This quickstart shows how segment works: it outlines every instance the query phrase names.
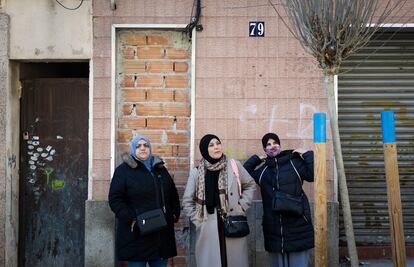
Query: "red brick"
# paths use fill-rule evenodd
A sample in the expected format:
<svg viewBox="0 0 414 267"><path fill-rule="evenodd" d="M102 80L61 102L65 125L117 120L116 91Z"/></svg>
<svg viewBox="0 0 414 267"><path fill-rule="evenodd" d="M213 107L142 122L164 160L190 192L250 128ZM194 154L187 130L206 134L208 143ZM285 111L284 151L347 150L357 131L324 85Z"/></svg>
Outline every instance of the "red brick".
<svg viewBox="0 0 414 267"><path fill-rule="evenodd" d="M138 130L135 132L139 135L147 136L152 144L157 143L161 143L164 137L164 131L162 130L151 130L141 129L143 130Z"/></svg>
<svg viewBox="0 0 414 267"><path fill-rule="evenodd" d="M133 115L135 107L135 104L124 104L123 107L123 115L128 116L129 116Z"/></svg>
<svg viewBox="0 0 414 267"><path fill-rule="evenodd" d="M178 157L185 157L189 156L189 145L187 144L183 145L179 144L181 145L172 145L172 150L173 156Z"/></svg>
<svg viewBox="0 0 414 267"><path fill-rule="evenodd" d="M188 70L188 64L185 62L174 62L174 71L177 72L187 72Z"/></svg>
<svg viewBox="0 0 414 267"><path fill-rule="evenodd" d="M141 61L133 60L126 60L124 63L124 69L125 73L142 73L146 71L146 63Z"/></svg>
<svg viewBox="0 0 414 267"><path fill-rule="evenodd" d="M155 35L149 35L151 36L147 36L147 44L150 45L167 45L169 42L167 38L163 36Z"/></svg>
<svg viewBox="0 0 414 267"><path fill-rule="evenodd" d="M166 163L167 167L170 171L177 170L186 170L188 173L188 169L190 165L189 163L189 159L187 158L181 158L171 157L169 158L163 158L164 162Z"/></svg>
<svg viewBox="0 0 414 267"><path fill-rule="evenodd" d="M189 125L190 121L189 118L177 118L176 121L176 130L189 130Z"/></svg>
<svg viewBox="0 0 414 267"><path fill-rule="evenodd" d="M129 142L131 140L132 136L132 130L120 130L120 128L117 132L117 138L118 142Z"/></svg>
<svg viewBox="0 0 414 267"><path fill-rule="evenodd" d="M138 76L137 79L137 86L142 87L157 87L161 86L163 81L163 77L161 76Z"/></svg>
<svg viewBox="0 0 414 267"><path fill-rule="evenodd" d="M162 49L158 47L144 47L142 48L138 48L137 50L137 54L139 59L162 59L164 56L164 49Z"/></svg>
<svg viewBox="0 0 414 267"><path fill-rule="evenodd" d="M175 132L167 131L167 139L169 143L188 143L189 141L189 133L187 132Z"/></svg>
<svg viewBox="0 0 414 267"><path fill-rule="evenodd" d="M189 130L189 119L187 118L177 118L175 122L174 123L174 118L164 117L149 117L151 118L147 118L147 128L150 129L154 129L175 130Z"/></svg>
<svg viewBox="0 0 414 267"><path fill-rule="evenodd" d="M122 90L123 94L123 98L124 102L134 102L145 101L146 99L146 90L140 89L124 89Z"/></svg>
<svg viewBox="0 0 414 267"><path fill-rule="evenodd" d="M189 146L187 145L155 145L157 144L153 145L153 150L154 154L156 154L163 157L163 156L168 157L174 156L179 157L185 157L189 156Z"/></svg>
<svg viewBox="0 0 414 267"><path fill-rule="evenodd" d="M146 45L146 36L130 33L125 35L124 43L127 45L133 45L135 46L140 45Z"/></svg>
<svg viewBox="0 0 414 267"><path fill-rule="evenodd" d="M147 71L150 72L172 72L173 70L173 62L161 62L157 61L155 62L148 62L147 65Z"/></svg>
<svg viewBox="0 0 414 267"><path fill-rule="evenodd" d="M168 145L160 145L154 144L153 143L152 148L153 153L159 156L164 157L173 156L173 153L172 146Z"/></svg>
<svg viewBox="0 0 414 267"><path fill-rule="evenodd" d="M141 117L139 118L123 118L119 120L118 126L119 128L128 129L141 129L145 128L145 124L146 122L145 118Z"/></svg>
<svg viewBox="0 0 414 267"><path fill-rule="evenodd" d="M134 59L135 55L135 50L133 48L129 47L125 47L123 51L124 60L125 59Z"/></svg>
<svg viewBox="0 0 414 267"><path fill-rule="evenodd" d="M165 53L166 58L171 59L186 59L190 58L190 54L191 55L189 50L182 49L168 48Z"/></svg>
<svg viewBox="0 0 414 267"><path fill-rule="evenodd" d="M150 129L163 129L167 130L169 129L173 129L174 121L174 119L172 118L160 117L150 117L152 118L147 118L147 128Z"/></svg>
<svg viewBox="0 0 414 267"><path fill-rule="evenodd" d="M174 91L169 90L165 90L153 89L151 90L147 90L147 99L150 101L172 101L174 98Z"/></svg>
<svg viewBox="0 0 414 267"><path fill-rule="evenodd" d="M136 112L136 115L143 116L160 116L165 114L163 104L159 103L160 104L136 104L135 108Z"/></svg>
<svg viewBox="0 0 414 267"><path fill-rule="evenodd" d="M171 116L190 116L191 110L190 111L190 106L185 104L167 103L166 103L164 107L164 115Z"/></svg>
<svg viewBox="0 0 414 267"><path fill-rule="evenodd" d="M126 87L134 87L135 85L135 77L130 75L125 75L123 81L121 82L121 86Z"/></svg>
<svg viewBox="0 0 414 267"><path fill-rule="evenodd" d="M184 88L188 87L188 77L186 76L166 76L165 80L165 84L166 88Z"/></svg>
<svg viewBox="0 0 414 267"><path fill-rule="evenodd" d="M189 100L189 95L187 91L181 90L175 90L174 93L174 100L177 102L188 102Z"/></svg>

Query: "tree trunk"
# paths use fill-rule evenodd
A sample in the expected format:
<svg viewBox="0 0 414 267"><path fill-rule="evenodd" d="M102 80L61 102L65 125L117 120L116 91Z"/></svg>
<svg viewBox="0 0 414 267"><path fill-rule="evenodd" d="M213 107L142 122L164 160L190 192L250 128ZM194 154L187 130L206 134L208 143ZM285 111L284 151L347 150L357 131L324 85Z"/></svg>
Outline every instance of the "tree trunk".
<svg viewBox="0 0 414 267"><path fill-rule="evenodd" d="M340 195L343 214L344 224L347 241L348 252L350 257L352 267L358 267L359 264L354 235L352 219L350 206L349 199L347 183L345 173L340 140L337 112L335 96L334 89L334 76L330 74L324 74L324 87L328 97L328 104L330 124L334 150L334 154L338 176L339 188Z"/></svg>

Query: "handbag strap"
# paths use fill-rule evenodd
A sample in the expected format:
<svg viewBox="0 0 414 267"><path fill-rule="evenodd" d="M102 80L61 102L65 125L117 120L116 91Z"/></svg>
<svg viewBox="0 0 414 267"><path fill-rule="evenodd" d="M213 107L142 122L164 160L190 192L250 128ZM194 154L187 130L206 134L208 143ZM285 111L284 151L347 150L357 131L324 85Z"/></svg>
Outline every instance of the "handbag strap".
<svg viewBox="0 0 414 267"><path fill-rule="evenodd" d="M162 207L161 207L164 213L166 213L165 202L164 196L164 192L162 182L160 178L160 186L162 203ZM156 201L158 206L161 206L159 202L158 191L157 183L156 179L156 175L155 174L151 172L153 179L156 191Z"/></svg>
<svg viewBox="0 0 414 267"><path fill-rule="evenodd" d="M262 177L265 171L268 167L267 164L262 171L259 178L259 185L261 185L261 183Z"/></svg>
<svg viewBox="0 0 414 267"><path fill-rule="evenodd" d="M299 180L299 183L301 190L302 193L302 179L300 175L292 161L291 159L290 162L293 168L296 173Z"/></svg>
<svg viewBox="0 0 414 267"><path fill-rule="evenodd" d="M234 159L230 159L231 165L233 172L236 177L237 182L238 186L239 196L243 195L242 194L242 189L241 185L239 172L236 161Z"/></svg>

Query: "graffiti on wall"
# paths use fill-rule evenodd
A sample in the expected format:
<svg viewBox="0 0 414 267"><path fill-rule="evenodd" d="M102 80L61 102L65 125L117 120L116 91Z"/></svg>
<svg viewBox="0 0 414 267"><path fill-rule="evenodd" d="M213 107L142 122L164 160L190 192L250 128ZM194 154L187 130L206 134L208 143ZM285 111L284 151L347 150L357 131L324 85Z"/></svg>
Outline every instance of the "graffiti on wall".
<svg viewBox="0 0 414 267"><path fill-rule="evenodd" d="M257 104L250 104L245 107L239 115L239 129L248 129L252 127L251 120L257 118L269 118L264 120L268 121L266 132L275 132L280 133L279 129L283 129L281 132L283 132L282 137L290 139L296 139L302 142L301 146L306 146L305 141L313 138L313 124L312 115L316 112L320 112L319 108L309 103L299 103L299 116L295 119L281 118L282 116L286 117L285 112L281 110L282 106L277 104L273 105L269 111L259 111ZM235 148L229 144L225 149L225 154L230 157L235 158L242 161L247 160L249 156L247 151L243 148L239 147ZM259 134L266 134L264 132Z"/></svg>
<svg viewBox="0 0 414 267"><path fill-rule="evenodd" d="M16 155L12 154L14 155L12 155L9 157L8 158L8 167L11 169L15 169L17 165L16 158L17 158Z"/></svg>
<svg viewBox="0 0 414 267"><path fill-rule="evenodd" d="M53 162L57 154L56 149L51 145L47 144L43 145L41 140L39 136L34 133L36 128L32 124L29 128L29 132L24 133L23 138L26 139L27 148L28 168L28 174L27 179L28 183L32 184L37 200L40 195L40 189L38 179L43 178L46 180L45 185L50 186L54 189L60 189L64 187L65 183L63 180L53 179L55 170L52 166L52 162ZM63 136L56 136L57 140L62 140ZM38 120L36 118L35 124Z"/></svg>

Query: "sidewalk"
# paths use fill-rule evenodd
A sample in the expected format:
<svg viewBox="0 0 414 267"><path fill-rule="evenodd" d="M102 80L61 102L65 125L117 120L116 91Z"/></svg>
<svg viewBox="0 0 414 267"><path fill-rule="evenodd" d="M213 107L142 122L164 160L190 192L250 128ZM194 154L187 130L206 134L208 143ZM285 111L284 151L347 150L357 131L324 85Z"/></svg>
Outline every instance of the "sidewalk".
<svg viewBox="0 0 414 267"><path fill-rule="evenodd" d="M360 266L375 267L393 267L393 264L392 259L377 259L379 260L373 259L369 259L371 260L360 260ZM407 258L407 267L414 267L414 258ZM350 265L346 263L343 263L339 266L344 267L350 266Z"/></svg>

